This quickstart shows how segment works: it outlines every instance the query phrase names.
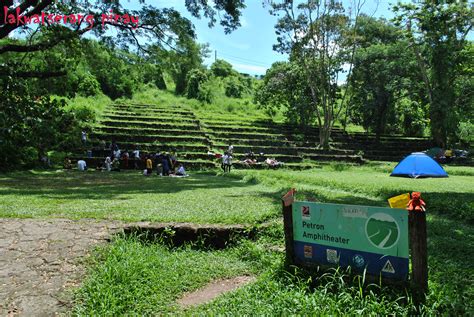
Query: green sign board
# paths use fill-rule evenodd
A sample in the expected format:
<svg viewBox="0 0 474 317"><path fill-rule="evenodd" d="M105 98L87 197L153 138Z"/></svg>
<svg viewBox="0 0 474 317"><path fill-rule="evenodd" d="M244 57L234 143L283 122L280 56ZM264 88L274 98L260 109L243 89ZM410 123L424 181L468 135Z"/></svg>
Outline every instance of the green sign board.
<svg viewBox="0 0 474 317"><path fill-rule="evenodd" d="M365 270L369 273L375 275L381 274L390 278L407 280L408 274L408 211L400 209L351 205L343 205L308 202L294 202L292 206L293 232L295 257L300 262L328 265L350 266L354 269L360 271Z"/></svg>

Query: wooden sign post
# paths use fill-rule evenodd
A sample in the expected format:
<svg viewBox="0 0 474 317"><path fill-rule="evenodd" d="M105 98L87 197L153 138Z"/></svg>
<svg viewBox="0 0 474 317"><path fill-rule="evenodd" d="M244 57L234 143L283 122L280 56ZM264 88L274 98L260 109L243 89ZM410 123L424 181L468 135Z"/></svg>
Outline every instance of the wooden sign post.
<svg viewBox="0 0 474 317"><path fill-rule="evenodd" d="M427 249L427 234L425 204L421 198L421 194L417 192L414 192L408 206L409 214L409 224L410 246L412 269L412 279L411 277L412 284L419 298L423 301L428 290L428 272Z"/></svg>
<svg viewBox="0 0 474 317"><path fill-rule="evenodd" d="M285 242L286 256L285 261L285 265L288 269L292 265L294 265L294 249L293 228L292 205L294 201L294 195L297 191L293 188L286 194L282 198L282 204L284 223Z"/></svg>

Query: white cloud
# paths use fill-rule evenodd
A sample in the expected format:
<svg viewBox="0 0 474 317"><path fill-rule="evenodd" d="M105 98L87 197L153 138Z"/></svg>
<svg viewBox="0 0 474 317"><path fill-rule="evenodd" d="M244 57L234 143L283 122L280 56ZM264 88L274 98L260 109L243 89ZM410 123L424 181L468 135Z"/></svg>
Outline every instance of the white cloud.
<svg viewBox="0 0 474 317"><path fill-rule="evenodd" d="M265 74L265 73L268 68L266 67L251 65L247 64L243 64L231 62L232 65L237 71L245 73L256 74Z"/></svg>
<svg viewBox="0 0 474 317"><path fill-rule="evenodd" d="M244 18L246 17L241 16L243 17L240 18L241 28L247 28L249 25L248 21Z"/></svg>

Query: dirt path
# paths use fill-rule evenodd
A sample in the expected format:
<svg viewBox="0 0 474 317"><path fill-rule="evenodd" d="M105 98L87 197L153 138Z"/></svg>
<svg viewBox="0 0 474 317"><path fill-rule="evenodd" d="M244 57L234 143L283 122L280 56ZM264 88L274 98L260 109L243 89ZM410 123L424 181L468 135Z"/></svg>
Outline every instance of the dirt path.
<svg viewBox="0 0 474 317"><path fill-rule="evenodd" d="M45 220L23 219L0 219L0 316L12 316L16 315L29 316L50 316L67 310L70 300L69 296L65 289L78 284L84 268L79 264L81 259L89 253L95 244L105 241L111 234L118 231L123 225L119 222L84 220L77 221L58 219Z"/></svg>
<svg viewBox="0 0 474 317"><path fill-rule="evenodd" d="M182 298L178 300L178 303L181 307L186 308L191 306L200 305L211 301L217 297L225 293L232 291L249 283L254 281L256 279L251 276L239 276L234 278L223 280L214 281L210 283L201 289L191 293L186 294Z"/></svg>

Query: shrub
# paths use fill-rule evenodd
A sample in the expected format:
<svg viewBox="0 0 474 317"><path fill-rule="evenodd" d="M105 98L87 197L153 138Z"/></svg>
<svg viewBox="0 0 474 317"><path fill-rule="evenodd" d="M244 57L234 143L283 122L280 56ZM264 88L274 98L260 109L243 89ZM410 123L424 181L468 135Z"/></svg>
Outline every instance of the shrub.
<svg viewBox="0 0 474 317"><path fill-rule="evenodd" d="M220 77L226 77L231 76L234 72L231 64L223 60L219 59L211 65L211 71L215 76Z"/></svg>
<svg viewBox="0 0 474 317"><path fill-rule="evenodd" d="M101 92L100 87L100 85L96 78L92 74L88 73L89 74L86 74L81 78L79 80L77 92L79 95L87 97L91 96L95 96Z"/></svg>
<svg viewBox="0 0 474 317"><path fill-rule="evenodd" d="M203 71L199 69L193 69L188 73L187 78L186 94L187 98L192 99L190 98L198 99L200 96L200 89L203 83L204 84L208 79L208 78L207 74ZM201 98L203 97L205 96L201 96Z"/></svg>
<svg viewBox="0 0 474 317"><path fill-rule="evenodd" d="M228 78L227 79L225 85L225 94L227 97L242 98L243 94L245 93L246 89L245 85L241 82L239 78L233 76Z"/></svg>
<svg viewBox="0 0 474 317"><path fill-rule="evenodd" d="M462 143L468 145L473 142L474 142L474 124L469 121L465 122L460 122L458 127L457 136L461 142Z"/></svg>

